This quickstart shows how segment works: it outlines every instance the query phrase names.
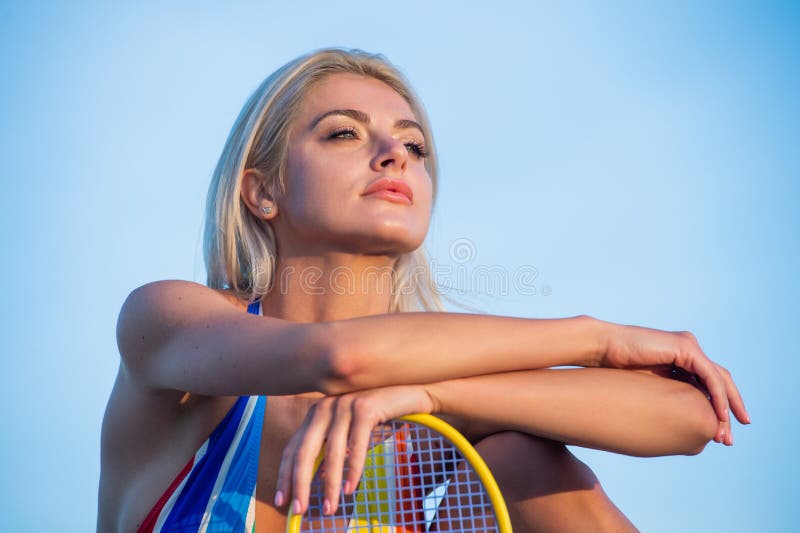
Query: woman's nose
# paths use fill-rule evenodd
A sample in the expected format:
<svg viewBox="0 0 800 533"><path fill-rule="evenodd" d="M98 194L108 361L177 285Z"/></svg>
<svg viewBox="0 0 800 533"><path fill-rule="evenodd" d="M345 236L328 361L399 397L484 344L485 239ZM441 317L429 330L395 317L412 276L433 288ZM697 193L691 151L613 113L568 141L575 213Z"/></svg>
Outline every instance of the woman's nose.
<svg viewBox="0 0 800 533"><path fill-rule="evenodd" d="M379 140L379 148L377 153L372 162L373 170L378 171L389 169L393 170L399 173L405 171L409 155L404 143L401 141L392 137L387 137Z"/></svg>

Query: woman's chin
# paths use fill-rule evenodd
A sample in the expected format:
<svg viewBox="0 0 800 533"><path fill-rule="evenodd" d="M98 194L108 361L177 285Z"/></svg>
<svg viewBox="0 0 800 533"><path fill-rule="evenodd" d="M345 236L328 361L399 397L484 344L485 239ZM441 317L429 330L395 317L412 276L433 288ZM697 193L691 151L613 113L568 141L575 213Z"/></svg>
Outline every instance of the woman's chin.
<svg viewBox="0 0 800 533"><path fill-rule="evenodd" d="M373 232L367 235L362 236L353 242L354 247L352 251L368 255L379 255L391 257L397 257L404 254L412 252L419 248L422 244L424 240L424 236L420 238L411 235L407 232L395 231L385 231Z"/></svg>

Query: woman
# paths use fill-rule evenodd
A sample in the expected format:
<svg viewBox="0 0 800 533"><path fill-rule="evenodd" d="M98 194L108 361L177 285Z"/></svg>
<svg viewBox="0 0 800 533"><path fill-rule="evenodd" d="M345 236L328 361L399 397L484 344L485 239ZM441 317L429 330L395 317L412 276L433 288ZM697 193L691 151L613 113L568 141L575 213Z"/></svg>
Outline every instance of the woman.
<svg viewBox="0 0 800 533"><path fill-rule="evenodd" d="M586 316L539 320L443 312L433 287L422 247L436 194L437 170L432 134L423 108L401 75L382 56L329 48L295 59L267 78L246 103L229 136L209 188L205 242L208 287L184 281L156 281L133 290L120 310L117 333L122 362L103 422L98 531L227 530L283 531L287 509L305 510L313 457L327 440L327 512L335 513L345 455L354 467L344 485L346 493L355 490L366 449L365 436L375 422L413 412L432 412L447 417L478 447L497 477L518 531L629 530L634 528L607 498L592 472L565 449L564 442L639 456L699 453L710 439L731 445L729 406L740 421L749 420L730 374L707 358L691 334L612 324ZM678 380L663 378L681 368L709 393ZM554 370L547 367L568 365L585 368Z"/></svg>

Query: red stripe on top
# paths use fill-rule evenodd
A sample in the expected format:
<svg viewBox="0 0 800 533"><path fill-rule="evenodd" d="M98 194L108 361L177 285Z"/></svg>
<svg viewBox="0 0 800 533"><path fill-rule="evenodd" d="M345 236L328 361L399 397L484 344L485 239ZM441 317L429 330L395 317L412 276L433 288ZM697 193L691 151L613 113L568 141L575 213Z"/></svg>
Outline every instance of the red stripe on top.
<svg viewBox="0 0 800 533"><path fill-rule="evenodd" d="M189 473L193 467L194 459L193 455L183 469L177 476L151 510L139 528L137 533L152 533L159 516L164 506L174 492L183 480Z"/></svg>
<svg viewBox="0 0 800 533"><path fill-rule="evenodd" d="M396 459L395 470L395 488L399 494L396 503L396 512L404 524L413 524L409 526L397 525L395 529L396 533L425 533L425 522L424 508L419 505L423 500L424 496L421 485L422 481L421 474L416 455L412 446L408 441L410 437L404 429L394 434Z"/></svg>

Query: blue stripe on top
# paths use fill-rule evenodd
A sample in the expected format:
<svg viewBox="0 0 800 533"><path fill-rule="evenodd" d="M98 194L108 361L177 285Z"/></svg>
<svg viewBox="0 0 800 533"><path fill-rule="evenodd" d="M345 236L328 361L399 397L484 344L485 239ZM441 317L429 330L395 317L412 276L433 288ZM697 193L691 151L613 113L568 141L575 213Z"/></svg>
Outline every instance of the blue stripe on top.
<svg viewBox="0 0 800 533"><path fill-rule="evenodd" d="M266 401L266 396L241 396L208 438L206 453L193 467L180 494L162 527L161 531L208 531L243 532L254 523L254 504L262 430ZM259 301L248 305L248 313L259 314Z"/></svg>
<svg viewBox="0 0 800 533"><path fill-rule="evenodd" d="M224 526L220 531L246 531L247 515L251 505L251 501L255 498L255 490L258 473L258 461L260 453L260 445L265 402L265 397L261 396L258 400L250 421L242 435L241 440L226 475L221 491L213 508L213 521L209 525L208 531L215 531L217 524ZM255 510L253 501L253 512Z"/></svg>

